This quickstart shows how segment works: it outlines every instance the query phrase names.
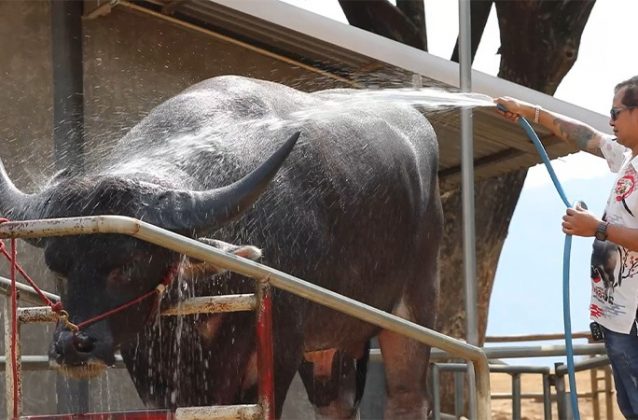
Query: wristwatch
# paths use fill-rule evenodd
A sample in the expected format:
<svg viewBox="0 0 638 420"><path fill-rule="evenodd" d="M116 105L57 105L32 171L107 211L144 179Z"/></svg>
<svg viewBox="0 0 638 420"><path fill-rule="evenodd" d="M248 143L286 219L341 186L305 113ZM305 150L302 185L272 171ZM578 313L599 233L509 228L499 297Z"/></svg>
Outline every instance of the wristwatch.
<svg viewBox="0 0 638 420"><path fill-rule="evenodd" d="M605 221L603 221L598 224L595 234L595 238L600 241L606 241L608 235L607 231L609 223Z"/></svg>

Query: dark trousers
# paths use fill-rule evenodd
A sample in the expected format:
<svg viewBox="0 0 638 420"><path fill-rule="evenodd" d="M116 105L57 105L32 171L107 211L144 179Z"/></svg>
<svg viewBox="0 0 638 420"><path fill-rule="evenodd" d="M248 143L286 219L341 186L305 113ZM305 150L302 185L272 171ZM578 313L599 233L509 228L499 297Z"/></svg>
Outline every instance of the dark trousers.
<svg viewBox="0 0 638 420"><path fill-rule="evenodd" d="M625 334L612 331L603 327L605 338L605 345L612 368L617 396L618 406L625 417L629 419L638 419L638 337L634 334Z"/></svg>

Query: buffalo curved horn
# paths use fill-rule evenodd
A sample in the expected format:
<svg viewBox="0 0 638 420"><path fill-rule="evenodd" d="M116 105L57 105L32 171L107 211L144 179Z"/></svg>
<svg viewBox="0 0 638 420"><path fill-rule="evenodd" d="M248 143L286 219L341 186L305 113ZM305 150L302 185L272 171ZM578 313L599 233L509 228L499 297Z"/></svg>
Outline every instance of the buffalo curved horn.
<svg viewBox="0 0 638 420"><path fill-rule="evenodd" d="M39 212L35 210L36 205L39 201L36 195L25 194L16 187L9 177L1 160L0 162L0 218L6 218L12 220L22 220L35 219L39 217Z"/></svg>
<svg viewBox="0 0 638 420"><path fill-rule="evenodd" d="M208 231L214 229L235 218L252 205L266 188L292 150L300 135L300 132L296 132L275 152L262 164L239 180L227 186L205 191L170 191L162 194L155 207L155 216L161 220L146 220L165 228L173 230Z"/></svg>

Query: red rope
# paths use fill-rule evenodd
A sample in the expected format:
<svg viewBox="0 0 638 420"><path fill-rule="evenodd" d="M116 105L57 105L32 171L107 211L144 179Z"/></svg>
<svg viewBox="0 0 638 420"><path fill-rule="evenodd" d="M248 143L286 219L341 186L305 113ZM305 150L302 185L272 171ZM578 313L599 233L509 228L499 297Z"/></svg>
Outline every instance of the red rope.
<svg viewBox="0 0 638 420"><path fill-rule="evenodd" d="M42 301L63 319L67 327L75 331L108 317L129 307L139 303L151 296L157 294L158 298L154 306L158 305L162 294L172 281L177 271L177 266L171 266L158 286L152 290L130 301L118 306L99 315L84 321L76 325L70 322L68 313L65 312L61 302L52 302L37 285L35 282L17 262L18 261L7 252L4 242L0 241L0 251L12 264L12 270L17 270L38 295ZM0 224L9 221L9 219L4 218L0 218ZM12 238L12 244L16 241ZM12 278L12 284L16 280Z"/></svg>
<svg viewBox="0 0 638 420"><path fill-rule="evenodd" d="M12 364L13 396L13 417L18 419L19 389L17 343L18 328L17 309L17 286L16 275L18 271L38 295L64 322L66 327L75 331L106 318L129 307L139 303L151 296L156 295L157 297L151 313L158 307L162 296L164 292L173 280L177 271L177 266L171 266L160 283L155 288L132 300L87 320L75 325L70 322L68 313L64 310L61 302L55 302L51 301L17 262L17 250L15 238L11 238L11 254L7 250L4 241L0 240L0 253L5 256L10 263L11 291L10 301L11 305L11 334L10 349ZM0 224L8 222L7 218L0 218Z"/></svg>
<svg viewBox="0 0 638 420"><path fill-rule="evenodd" d="M44 303L51 307L55 312L59 312L62 308L61 309L61 305L58 311L57 308L60 304L59 302L54 302L49 299L37 285L34 281L16 261L15 266L17 270L21 275L35 291ZM12 257L7 251L4 242L0 242L0 252L6 257L8 261L12 261ZM2 219L0 219L0 223L2 223Z"/></svg>
<svg viewBox="0 0 638 420"><path fill-rule="evenodd" d="M157 295L157 298L151 312L152 313L159 304L161 297L174 278L177 271L177 267L171 266L160 283L155 288L132 300L109 310L94 317L77 324L77 328L81 329L89 325L104 319L129 307L139 303L151 296Z"/></svg>

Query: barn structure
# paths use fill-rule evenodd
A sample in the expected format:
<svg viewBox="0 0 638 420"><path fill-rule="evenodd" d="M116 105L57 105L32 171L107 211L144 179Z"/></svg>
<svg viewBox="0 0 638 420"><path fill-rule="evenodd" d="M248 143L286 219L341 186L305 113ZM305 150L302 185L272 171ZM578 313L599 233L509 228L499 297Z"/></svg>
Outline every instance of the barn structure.
<svg viewBox="0 0 638 420"><path fill-rule="evenodd" d="M429 86L458 90L458 64L275 0L248 1L218 0L90 0L63 2L0 2L0 92L0 112L4 119L0 129L0 155L10 175L22 190L34 191L58 169L68 166L81 170L99 159L127 129L141 119L151 108L190 85L209 77L228 74L242 75L279 82L305 91L333 88L397 88ZM39 414L74 410L82 404L78 399L84 394L92 411L123 410L142 406L125 372L117 369L89 386L57 379L54 371L27 372L24 381L24 414ZM483 179L539 163L537 152L518 127L503 120L490 109L473 110L474 164L476 179ZM591 123L602 131L608 129L606 117L520 86L474 71L473 91L493 96L511 95ZM440 177L443 191L458 187L461 175L459 112L431 112L424 110L437 132L440 143ZM20 250L25 267L49 290L54 290L53 279L47 279L41 254L26 244ZM46 327L25 328L24 355L44 354L52 332ZM551 157L560 157L574 151L544 130L538 132ZM57 384L60 397L58 408L52 390Z"/></svg>

